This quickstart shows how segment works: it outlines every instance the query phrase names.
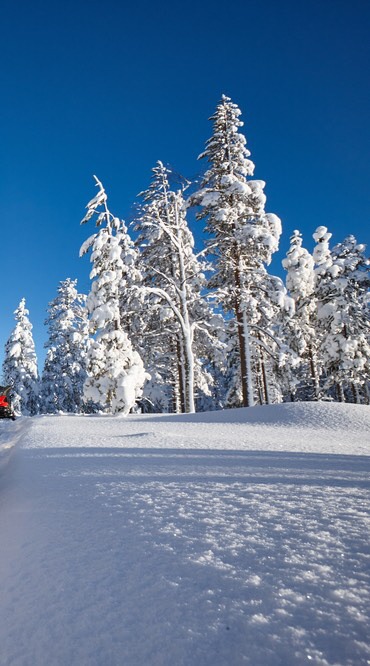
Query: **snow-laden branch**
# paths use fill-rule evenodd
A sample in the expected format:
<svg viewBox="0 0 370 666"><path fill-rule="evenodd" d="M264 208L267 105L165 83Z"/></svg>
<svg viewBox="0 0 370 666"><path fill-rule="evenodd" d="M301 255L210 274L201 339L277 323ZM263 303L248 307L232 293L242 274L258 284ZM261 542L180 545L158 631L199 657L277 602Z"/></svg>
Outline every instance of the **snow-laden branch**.
<svg viewBox="0 0 370 666"><path fill-rule="evenodd" d="M264 342L259 338L253 337L255 336L250 336L251 341L252 341L257 345L263 348L268 355L276 362L278 362L278 358L275 356L274 355Z"/></svg>
<svg viewBox="0 0 370 666"><path fill-rule="evenodd" d="M280 348L282 347L281 343L271 334L265 329L255 324L249 324L250 328L252 328L262 332L265 336L266 335Z"/></svg>
<svg viewBox="0 0 370 666"><path fill-rule="evenodd" d="M143 288L144 293L152 293L162 297L169 305L172 310L177 318L183 331L184 335L190 334L192 335L194 328L194 323L190 324L189 328L186 326L185 321L179 308L174 304L173 300L165 290L160 288L148 287Z"/></svg>

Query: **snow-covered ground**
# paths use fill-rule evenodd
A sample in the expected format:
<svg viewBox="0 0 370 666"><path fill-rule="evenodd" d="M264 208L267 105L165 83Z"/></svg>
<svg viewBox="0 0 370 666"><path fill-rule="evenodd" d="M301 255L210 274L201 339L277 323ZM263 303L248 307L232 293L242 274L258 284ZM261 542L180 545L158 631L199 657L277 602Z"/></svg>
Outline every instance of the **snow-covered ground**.
<svg viewBox="0 0 370 666"><path fill-rule="evenodd" d="M20 419L14 423L0 423L0 666L218 666L361 665L370 663L370 409L365 406L303 403L193 415L130 416L126 418L62 416Z"/></svg>

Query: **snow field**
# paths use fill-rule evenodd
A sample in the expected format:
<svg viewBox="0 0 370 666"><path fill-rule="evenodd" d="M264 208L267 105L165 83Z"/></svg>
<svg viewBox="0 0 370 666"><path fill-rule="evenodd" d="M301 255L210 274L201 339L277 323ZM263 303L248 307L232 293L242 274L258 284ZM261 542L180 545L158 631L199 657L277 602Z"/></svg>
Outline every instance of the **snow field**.
<svg viewBox="0 0 370 666"><path fill-rule="evenodd" d="M23 438L0 477L0 663L5 666L63 666L216 665L282 666L307 664L348 666L370 663L369 616L370 601L369 496L369 409L360 406L309 403L184 416L76 417L71 416L39 417L16 421L15 426L24 428Z"/></svg>

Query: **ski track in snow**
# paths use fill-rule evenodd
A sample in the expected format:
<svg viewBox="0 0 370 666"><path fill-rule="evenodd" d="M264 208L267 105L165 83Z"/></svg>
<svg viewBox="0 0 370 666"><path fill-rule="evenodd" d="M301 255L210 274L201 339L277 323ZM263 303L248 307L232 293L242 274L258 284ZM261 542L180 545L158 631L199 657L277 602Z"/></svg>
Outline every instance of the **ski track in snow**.
<svg viewBox="0 0 370 666"><path fill-rule="evenodd" d="M31 419L18 419L15 423L8 420L0 420L0 476L2 471L7 465L16 445L31 426Z"/></svg>
<svg viewBox="0 0 370 666"><path fill-rule="evenodd" d="M64 416L21 419L14 424L0 424L0 452L8 451L0 475L0 666L178 666L290 665L357 666L370 663L370 475L370 411L367 407L305 403L187 416L76 417Z"/></svg>

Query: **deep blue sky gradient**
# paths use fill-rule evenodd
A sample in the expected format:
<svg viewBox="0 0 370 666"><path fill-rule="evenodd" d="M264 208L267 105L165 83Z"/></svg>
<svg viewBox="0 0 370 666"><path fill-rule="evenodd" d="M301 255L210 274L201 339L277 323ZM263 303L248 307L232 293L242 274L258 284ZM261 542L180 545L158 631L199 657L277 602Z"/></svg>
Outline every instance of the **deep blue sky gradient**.
<svg viewBox="0 0 370 666"><path fill-rule="evenodd" d="M2 157L0 179L2 215L1 259L3 279L0 319L0 350L14 325L13 312L22 296L26 296L40 360L44 355L46 309L61 279L78 277L80 291L89 290L89 260L77 258L80 245L94 230L92 224L79 227L86 203L95 193L92 176L95 172L106 186L111 211L129 220L137 193L148 186L151 170L158 158L188 178L196 177L205 166L196 160L212 130L208 119L224 92L243 109L244 129L256 168L255 176L266 181L267 211L277 213L284 223L281 249L270 270L279 273L294 228L302 230L307 248L313 249L312 233L319 224L328 226L336 243L352 232L361 242L370 243L370 186L370 115L370 2L366 0L248 0L172 2L72 0L2 0L0 30L1 70L0 136Z"/></svg>

